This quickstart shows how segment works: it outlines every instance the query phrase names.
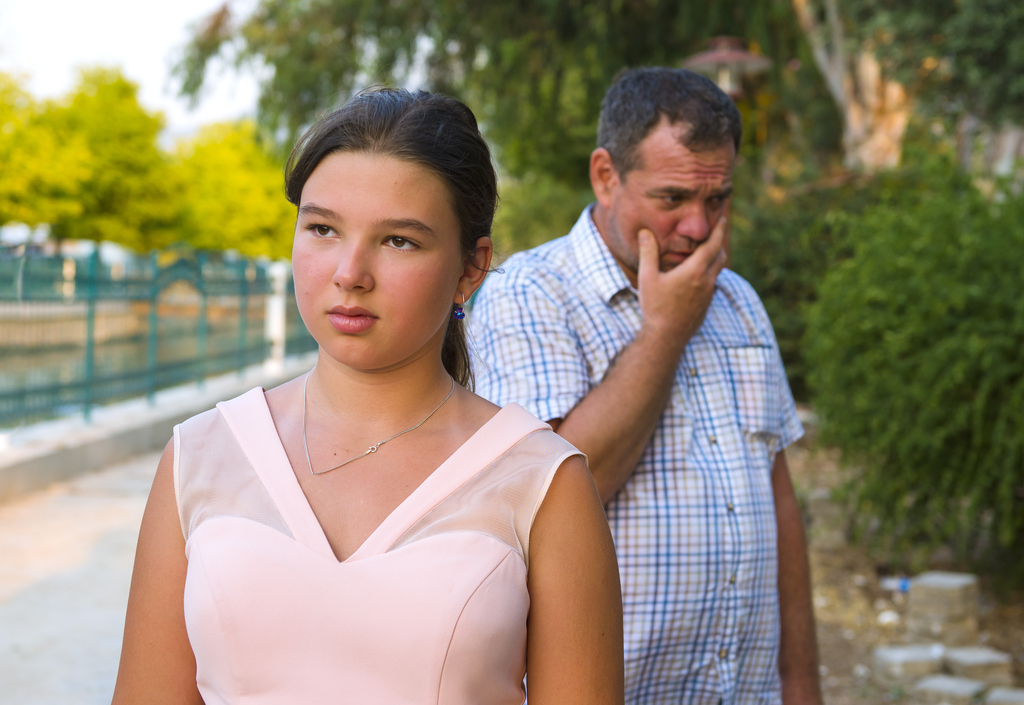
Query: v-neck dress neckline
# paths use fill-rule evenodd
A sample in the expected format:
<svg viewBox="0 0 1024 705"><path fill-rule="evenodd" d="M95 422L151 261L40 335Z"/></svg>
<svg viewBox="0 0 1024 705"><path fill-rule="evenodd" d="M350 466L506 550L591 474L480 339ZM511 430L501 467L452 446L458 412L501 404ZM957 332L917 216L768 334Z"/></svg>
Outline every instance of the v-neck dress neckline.
<svg viewBox="0 0 1024 705"><path fill-rule="evenodd" d="M579 451L522 408L512 403L495 414L401 502L345 561L338 561L286 455L262 389L256 389L174 427L175 493L188 563L183 595L185 625L196 662L196 683L205 702L226 705L329 705L339 702L376 702L415 705L523 705L528 622L530 606L528 561L531 527L558 467Z"/></svg>
<svg viewBox="0 0 1024 705"><path fill-rule="evenodd" d="M385 552L414 524L425 514L508 449L525 434L548 427L515 403L505 406L487 421L421 482L367 537L358 548L343 560L338 559L296 476L269 408L263 388L257 388L235 399L217 406L281 514L296 540L329 560L345 564Z"/></svg>

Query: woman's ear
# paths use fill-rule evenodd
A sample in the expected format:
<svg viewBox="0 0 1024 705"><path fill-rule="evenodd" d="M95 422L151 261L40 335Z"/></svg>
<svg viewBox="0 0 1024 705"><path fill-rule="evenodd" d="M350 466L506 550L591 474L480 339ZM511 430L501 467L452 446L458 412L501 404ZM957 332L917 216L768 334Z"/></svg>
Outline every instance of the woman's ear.
<svg viewBox="0 0 1024 705"><path fill-rule="evenodd" d="M477 239L475 252L466 259L463 271L459 281L454 303L464 303L464 298L469 299L482 283L489 269L493 253L493 243L490 237L486 236Z"/></svg>

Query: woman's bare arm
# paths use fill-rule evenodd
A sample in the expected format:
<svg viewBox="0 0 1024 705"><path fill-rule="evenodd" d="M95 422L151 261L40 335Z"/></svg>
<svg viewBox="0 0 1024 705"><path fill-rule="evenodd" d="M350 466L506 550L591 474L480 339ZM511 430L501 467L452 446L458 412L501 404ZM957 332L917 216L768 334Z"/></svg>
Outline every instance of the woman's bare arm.
<svg viewBox="0 0 1024 705"><path fill-rule="evenodd" d="M185 629L183 597L187 564L176 504L173 480L173 443L168 443L160 460L141 526L129 597L120 663L113 699L113 705L143 703L147 705L203 703L196 684L196 663Z"/></svg>
<svg viewBox="0 0 1024 705"><path fill-rule="evenodd" d="M527 687L531 705L559 704L620 705L624 700L622 611L620 584L613 542L593 479L585 463L578 456L568 459L557 472L531 530L529 586L531 605L528 623L527 665Z"/></svg>

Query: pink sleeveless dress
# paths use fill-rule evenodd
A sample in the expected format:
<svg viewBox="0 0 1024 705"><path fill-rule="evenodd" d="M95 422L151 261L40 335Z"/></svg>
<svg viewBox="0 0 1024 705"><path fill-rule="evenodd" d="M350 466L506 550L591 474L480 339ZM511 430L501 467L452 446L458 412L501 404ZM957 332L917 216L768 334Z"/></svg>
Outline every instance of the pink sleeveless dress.
<svg viewBox="0 0 1024 705"><path fill-rule="evenodd" d="M175 489L188 561L184 603L187 632L196 658L198 687L207 705L234 703L259 704L373 703L463 705L523 704L527 622L530 600L527 587L530 527L554 474L563 460L580 453L519 405L505 406L420 485L345 562L338 562L294 475L260 388L183 422L174 429Z"/></svg>

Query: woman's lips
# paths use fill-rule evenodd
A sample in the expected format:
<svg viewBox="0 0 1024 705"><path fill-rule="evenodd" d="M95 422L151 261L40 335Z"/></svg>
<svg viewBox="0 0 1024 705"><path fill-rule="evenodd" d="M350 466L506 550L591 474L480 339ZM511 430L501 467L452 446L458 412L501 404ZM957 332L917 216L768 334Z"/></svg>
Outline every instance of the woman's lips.
<svg viewBox="0 0 1024 705"><path fill-rule="evenodd" d="M340 333L353 334L363 333L372 327L378 319L362 309L346 309L337 307L328 312L328 319L333 327Z"/></svg>

